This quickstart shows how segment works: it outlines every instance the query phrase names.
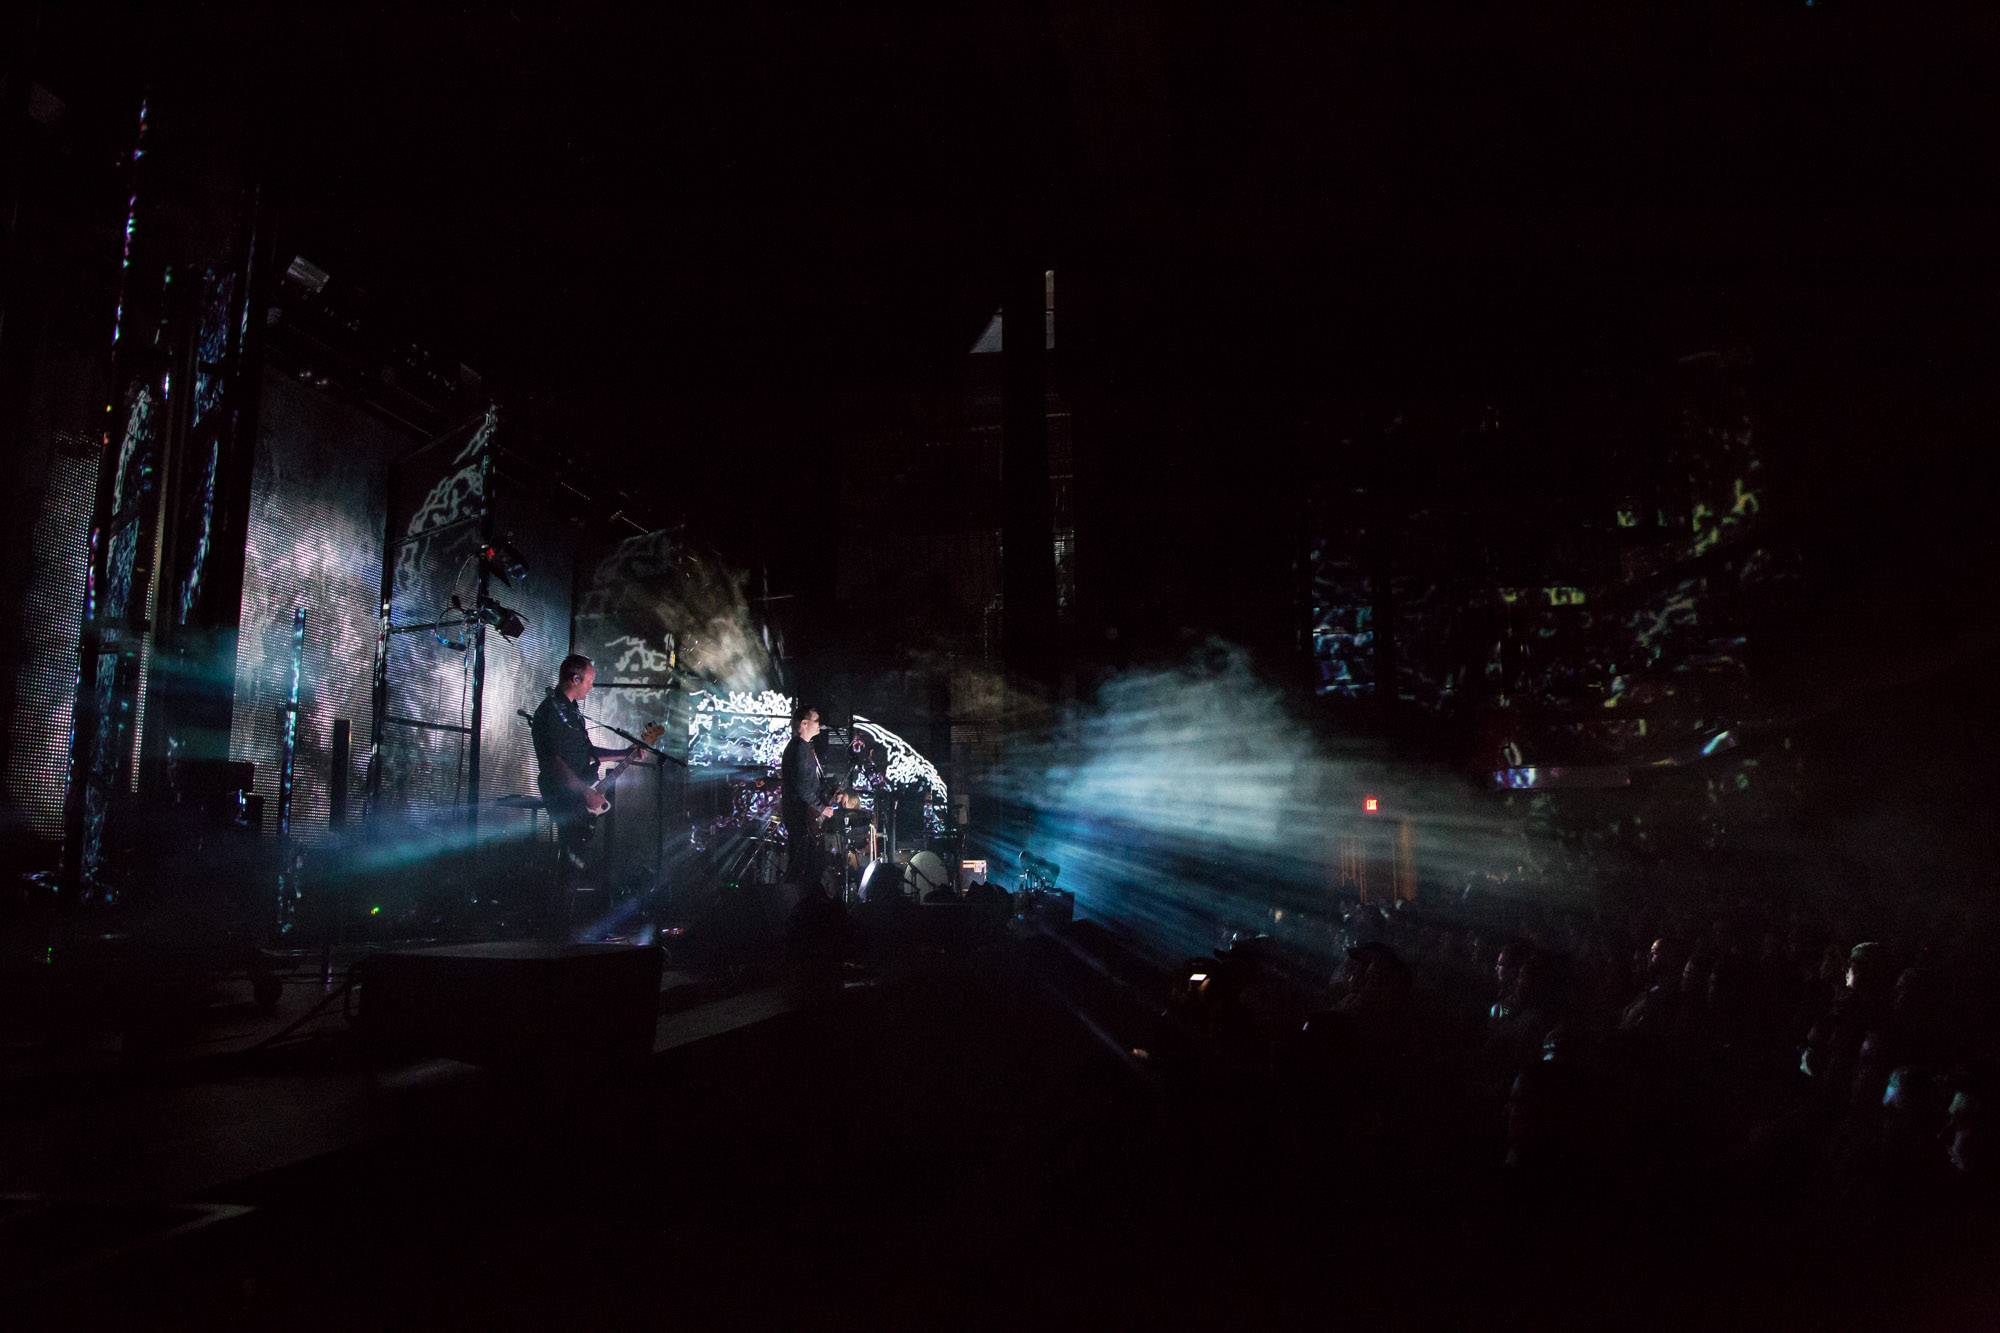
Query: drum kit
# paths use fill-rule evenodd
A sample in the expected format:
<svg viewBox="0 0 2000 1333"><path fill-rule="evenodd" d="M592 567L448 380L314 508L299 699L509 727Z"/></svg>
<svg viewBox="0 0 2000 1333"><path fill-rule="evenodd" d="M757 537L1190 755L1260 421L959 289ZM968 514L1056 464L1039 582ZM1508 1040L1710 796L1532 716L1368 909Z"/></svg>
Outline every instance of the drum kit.
<svg viewBox="0 0 2000 1333"><path fill-rule="evenodd" d="M834 811L820 831L827 841L830 865L840 877L841 896L848 902L877 903L894 898L923 902L928 895L956 891L955 874L943 855L934 850L897 848L886 819L879 819L856 792L843 792L834 799ZM735 793L734 813L748 824L769 822L774 796L762 791L762 771L756 784L746 784ZM507 796L491 802L496 807L542 813L545 803L536 796Z"/></svg>
<svg viewBox="0 0 2000 1333"><path fill-rule="evenodd" d="M864 900L887 891L888 871L895 871L900 882L900 864L886 855L890 839L872 809L865 808L860 794L844 790L834 798L833 814L821 826L829 862L840 880L841 897L849 901Z"/></svg>
<svg viewBox="0 0 2000 1333"><path fill-rule="evenodd" d="M901 899L913 899L921 903L929 895L952 884L944 858L934 851L926 849L914 852L900 851L890 859L872 861L860 870L858 877L851 879L847 897L852 901L869 904Z"/></svg>
<svg viewBox="0 0 2000 1333"><path fill-rule="evenodd" d="M880 902L892 897L922 900L927 894L955 888L953 875L943 856L933 850L896 848L890 818L877 818L889 812L865 808L861 795L845 791L835 799L835 809L825 826L830 861L842 877L842 897L851 902Z"/></svg>

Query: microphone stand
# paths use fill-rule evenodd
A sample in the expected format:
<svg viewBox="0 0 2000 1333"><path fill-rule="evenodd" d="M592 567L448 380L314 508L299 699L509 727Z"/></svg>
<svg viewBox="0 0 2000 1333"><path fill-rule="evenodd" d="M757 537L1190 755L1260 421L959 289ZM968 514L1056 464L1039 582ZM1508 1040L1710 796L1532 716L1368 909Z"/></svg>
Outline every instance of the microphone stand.
<svg viewBox="0 0 2000 1333"><path fill-rule="evenodd" d="M664 877L665 783L664 764L670 762L688 769L688 761L673 756L664 750L646 743L638 737L620 728L584 714L585 721L612 733L656 757L661 762L655 765L660 771L655 778L655 859L652 889L657 891Z"/></svg>

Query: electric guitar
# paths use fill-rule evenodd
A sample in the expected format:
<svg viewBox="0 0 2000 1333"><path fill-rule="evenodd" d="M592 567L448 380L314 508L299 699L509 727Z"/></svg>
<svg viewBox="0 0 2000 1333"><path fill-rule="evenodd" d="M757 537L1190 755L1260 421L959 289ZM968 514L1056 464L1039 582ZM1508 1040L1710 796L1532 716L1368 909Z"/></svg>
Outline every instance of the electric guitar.
<svg viewBox="0 0 2000 1333"><path fill-rule="evenodd" d="M836 787L835 791L813 806L815 827L824 827L828 821L838 814L859 809L859 800L842 785ZM850 800L855 800L853 805L846 804Z"/></svg>
<svg viewBox="0 0 2000 1333"><path fill-rule="evenodd" d="M636 761L627 756L604 763L597 780L589 785L589 789L603 794L608 802L602 811L590 812L587 806L581 807L589 817L589 821L580 823L576 831L579 844L588 840L595 827L594 821L610 810L610 792L612 783L619 773ZM656 723L646 726L639 734L640 744L649 747L654 745L666 734L664 725Z"/></svg>

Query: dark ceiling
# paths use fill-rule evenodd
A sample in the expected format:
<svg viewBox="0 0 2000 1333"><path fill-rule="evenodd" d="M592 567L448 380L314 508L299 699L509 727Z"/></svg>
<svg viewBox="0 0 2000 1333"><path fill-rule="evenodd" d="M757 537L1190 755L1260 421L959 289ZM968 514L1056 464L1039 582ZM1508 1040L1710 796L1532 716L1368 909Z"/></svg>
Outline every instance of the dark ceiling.
<svg viewBox="0 0 2000 1333"><path fill-rule="evenodd" d="M266 139L287 236L324 267L371 288L423 335L571 426L630 480L694 504L739 473L747 445L769 466L801 465L810 491L845 423L950 374L997 301L999 270L1012 254L1076 275L1099 383L1125 395L1210 393L1213 417L1246 410L1296 437L1350 400L1514 392L1549 368L1652 362L1734 337L1754 346L1771 379L1808 396L1868 366L1882 388L1874 410L1973 413L1990 356L1996 188L1990 141L1998 19L1970 10L1917 25L1858 6L1767 3L1455 12L1388 3L1180 6L976 0L922 11L775 5L250 8L48 7L49 67L101 88L144 68L214 69L214 90Z"/></svg>
<svg viewBox="0 0 2000 1333"><path fill-rule="evenodd" d="M330 269L359 271L492 373L595 396L668 385L700 398L875 374L890 382L961 352L995 301L997 267L1012 245L1053 263L1132 270L1197 319L1236 309L1316 341L1388 320L1431 342L1440 320L1481 333L1528 318L1587 339L1632 296L1604 286L1725 288L1910 249L1920 234L1943 261L1975 248L1996 196L1987 142L1996 20L1972 17L1921 27L1803 3L1697 6L1647 15L1608 6L1450 16L1386 4L1195 7L979 0L920 12L806 6L556 6L160 8L50 7L51 41L94 77L123 32L153 64L177 50L269 137L289 223ZM1520 309L1525 290L1553 290L1545 312Z"/></svg>
<svg viewBox="0 0 2000 1333"><path fill-rule="evenodd" d="M882 370L890 379L971 342L989 309L1008 181L1035 143L1010 127L992 52L962 28L880 17L695 15L668 8L603 15L572 9L536 20L504 13L348 26L313 54L286 136L291 208L302 242L397 285L398 295L431 310L487 372L560 395L628 399L636 419L659 419L662 391L679 401L673 412L763 413L857 371Z"/></svg>

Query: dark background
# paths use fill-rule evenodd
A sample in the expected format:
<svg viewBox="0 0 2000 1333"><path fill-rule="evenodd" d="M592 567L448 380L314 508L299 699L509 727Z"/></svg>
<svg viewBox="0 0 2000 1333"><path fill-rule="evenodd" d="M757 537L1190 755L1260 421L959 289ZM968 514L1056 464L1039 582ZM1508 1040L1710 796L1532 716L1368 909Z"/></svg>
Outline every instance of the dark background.
<svg viewBox="0 0 2000 1333"><path fill-rule="evenodd" d="M82 153L116 153L129 131L129 93L163 62L213 70L214 115L235 125L278 211L281 251L309 256L421 341L471 365L564 444L800 599L791 613L810 627L831 537L827 498L852 436L955 373L1015 261L1057 270L1062 374L1075 400L1084 629L1122 624L1121 658L1167 652L1202 630L1278 647L1295 632L1285 511L1303 477L1424 494L1466 481L1434 441L1489 400L1542 426L1509 433L1477 478L1530 493L1588 470L1606 446L1589 428L1590 389L1718 345L1752 348L1766 445L1784 463L1810 584L1761 651L1804 690L1901 698L1941 737L1977 737L1989 715L1991 491L1983 461L1994 415L1992 65L2000 21L1968 8L1909 21L1854 5L1716 4L1651 15L1593 6L1472 16L1387 5L1224 7L979 3L930 15L752 5L696 14L585 6L434 11L51 6L42 11L35 67L69 105ZM123 201L107 194L93 214L115 236Z"/></svg>
<svg viewBox="0 0 2000 1333"><path fill-rule="evenodd" d="M19 5L0 13L7 266L0 270L0 567L26 568L54 462L77 463L100 430L136 102L147 87L171 88L157 151L263 189L278 259L310 258L371 332L473 367L530 434L575 452L586 484L623 488L769 583L795 655L836 643L837 502L874 435L923 434L911 405L952 395L1011 269L1057 272L1055 366L1073 421L1078 610L1066 646L1077 672L1178 660L1207 633L1239 640L1311 698L1299 650L1299 503L1315 490L1389 495L1388 514L1467 496L1519 504L1524 529L1551 496L1600 503L1674 442L1672 368L1713 353L1743 385L1770 473L1759 540L1797 550L1801 576L1750 630L1747 667L1767 735L1812 750L1811 820L1747 840L1745 862L1782 880L1836 842L1878 883L1786 887L1939 891L1976 923L1992 903L1996 392L1994 104L2000 21L1989 9L1751 0L1669 6L1513 6L1487 14L1385 1L1283 5L970 0L921 11L797 5ZM901 1279L937 1252L989 1249L1011 1292L1066 1294L1063 1264L1112 1284L1187 1252L1201 1302L1231 1298L1267 1269L1232 1275L1215 1254L1263 1248L1243 1200L1352 1197L1363 1233L1436 1247L1440 1216L1472 1219L1440 1252L1475 1277L1414 1295L1473 1306L1499 1285L1569 1296L1561 1268L1593 1256L1524 1231L1537 1261L1476 1280L1510 1214L1469 1196L1451 1162L1365 1164L1252 1161L1274 1132L1255 1101L1185 1137L1154 1133L1095 1079L1110 1066L1035 989L1049 1022L1015 1026L1026 1005L920 991L870 1022L867 1042L815 1026L794 1045L707 1046L710 1063L521 1151L506 1114L464 1116L448 1091L421 1090L454 1149L337 1159L322 1179L264 1180L282 1272L270 1309L358 1309L436 1272L500 1274L529 1296L552 1270L608 1306L709 1284L734 1308L770 1285L740 1240L780 1218L829 1271L860 1252ZM1711 1177L1689 1170L1668 1195L1637 1198L1589 1240L1649 1261L1604 1269L1607 1286L1690 1302L1766 1269L1785 1233L1762 1225L1749 1246L1692 1205ZM1310 1254L1272 1246L1271 1289L1303 1272L1337 1274L1334 1300L1412 1309L1404 1266L1329 1263L1317 1229ZM916 1154L849 1117L881 1106L934 1137ZM855 1214L849 1181L901 1174L921 1186ZM1651 1244L1683 1219L1721 1269ZM996 1124L1012 1137L980 1176L958 1162ZM1145 1193L1192 1159L1220 1187ZM1834 1246L1814 1264L1864 1284L1875 1272ZM77 1161L113 1173L132 1160L93 1141ZM1577 822L1626 817L1622 790L1585 807ZM1020 1249L1018 1218L1068 1222ZM462 1314L462 1290L433 1278L427 1298ZM26 600L18 576L0 584L0 619ZM651 1144L629 1144L631 1126L671 1112ZM1067 948L1037 966L1083 977ZM940 1073L908 1105L911 1067ZM893 662L921 644L868 644ZM649 1208L669 1231L626 1226ZM1366 720L1326 709L1329 732Z"/></svg>

